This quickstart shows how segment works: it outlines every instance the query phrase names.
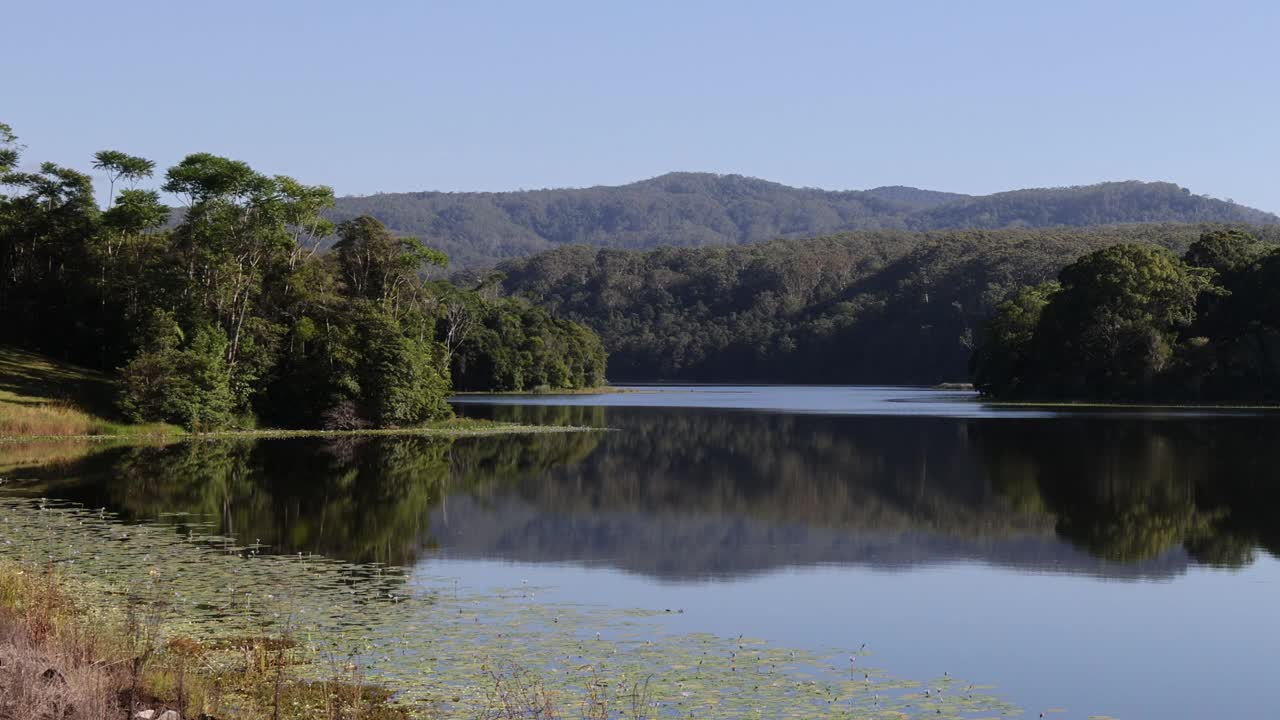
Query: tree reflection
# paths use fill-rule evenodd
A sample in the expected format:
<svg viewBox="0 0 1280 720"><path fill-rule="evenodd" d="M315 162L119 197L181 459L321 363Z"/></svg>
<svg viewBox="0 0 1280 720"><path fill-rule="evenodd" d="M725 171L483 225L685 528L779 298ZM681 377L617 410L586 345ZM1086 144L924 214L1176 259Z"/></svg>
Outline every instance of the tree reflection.
<svg viewBox="0 0 1280 720"><path fill-rule="evenodd" d="M556 468L537 481L513 486L521 498L544 513L568 514L579 519L578 526L529 521L527 525L474 531L471 535L498 537L533 560L580 556L617 558L637 569L685 563L691 572L810 562L862 560L861 551L846 545L837 553L828 534L793 535L789 562L763 546L777 539L768 528L787 527L879 536L927 533L912 549L899 548L879 561L891 565L906 554L924 561L951 557L948 539L968 542L987 561L1035 564L1039 560L1001 555L1006 550L972 544L994 539L1016 539L1047 531L1093 557L1118 566L1138 566L1185 550L1183 557L1205 564L1239 566L1249 563L1257 546L1275 552L1277 520L1264 511L1280 498L1280 482L1272 472L1280 452L1280 424L1264 418L1194 418L1150 420L1117 415L1036 420L842 417L715 411L614 408L609 423L619 428L584 463ZM574 542L612 546L573 550L561 541L570 532L578 533ZM604 519L621 513L650 519L619 521L607 527ZM665 548L674 532L688 538L678 551ZM490 408L501 420L529 408ZM477 523L518 522L485 515L471 519ZM758 529L737 523L744 518L763 524ZM594 521L592 533L580 526L586 516Z"/></svg>
<svg viewBox="0 0 1280 720"><path fill-rule="evenodd" d="M457 555L532 561L605 562L634 571L674 577L752 572L775 567L821 563L853 563L892 567L960 559L1125 576L1166 575L1192 562L1232 566L1247 565L1259 547L1274 554L1280 547L1280 524L1272 513L1280 497L1280 423L1263 418L1137 419L1124 416L981 420L915 417L845 417L687 409L497 406L468 408L466 412L525 422L615 428L609 432L535 434L449 440L402 437L196 442L164 447L119 448L83 457L40 449L57 463L24 473L37 479L26 491L108 508L133 521L179 516L174 522L233 537L240 544L260 542L279 552L312 552L354 560L406 564L437 544Z"/></svg>
<svg viewBox="0 0 1280 720"><path fill-rule="evenodd" d="M27 473L36 479L26 490L108 509L131 521L173 518L182 526L227 536L244 545L261 542L272 552L309 552L361 562L408 564L430 543L429 514L447 493L489 487L583 456L597 441L597 433L556 433L513 437L501 442L404 437L319 439L194 441L175 445L118 448L71 463L48 466Z"/></svg>
<svg viewBox="0 0 1280 720"><path fill-rule="evenodd" d="M1058 535L1096 556L1118 562L1132 562L1155 557L1181 546L1197 562L1238 567L1250 562L1257 545L1275 552L1276 519L1258 509L1275 506L1280 487L1272 470L1280 450L1280 425L1266 420L1235 418L1145 421L1091 418L1012 423L980 422L975 434L995 488L1023 502L1039 504L1055 516Z"/></svg>

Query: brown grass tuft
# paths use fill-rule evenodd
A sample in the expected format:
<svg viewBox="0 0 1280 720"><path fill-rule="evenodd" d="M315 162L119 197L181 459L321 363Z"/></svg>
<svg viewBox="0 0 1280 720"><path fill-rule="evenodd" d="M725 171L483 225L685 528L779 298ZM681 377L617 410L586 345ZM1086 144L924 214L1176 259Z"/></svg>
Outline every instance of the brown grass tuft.
<svg viewBox="0 0 1280 720"><path fill-rule="evenodd" d="M97 720L129 718L138 710L176 710L184 719L324 720L409 720L408 709L394 704L390 691L365 684L356 665L338 671L326 682L302 682L291 677L298 644L290 638L245 638L205 642L182 635L168 636L163 625L169 608L162 600L164 587L157 581L129 599L115 614L103 614L77 602L74 589L50 569L0 563L0 720Z"/></svg>
<svg viewBox="0 0 1280 720"><path fill-rule="evenodd" d="M16 720L46 720L51 717L69 720L94 720L118 716L121 710L113 694L123 680L123 667L102 660L106 640L96 623L73 621L79 612L73 600L49 575L18 568L0 568L0 717Z"/></svg>
<svg viewBox="0 0 1280 720"><path fill-rule="evenodd" d="M33 404L11 403L0 403L0 435L9 436L73 436L94 434L101 431L103 424L100 420L68 405L59 403Z"/></svg>

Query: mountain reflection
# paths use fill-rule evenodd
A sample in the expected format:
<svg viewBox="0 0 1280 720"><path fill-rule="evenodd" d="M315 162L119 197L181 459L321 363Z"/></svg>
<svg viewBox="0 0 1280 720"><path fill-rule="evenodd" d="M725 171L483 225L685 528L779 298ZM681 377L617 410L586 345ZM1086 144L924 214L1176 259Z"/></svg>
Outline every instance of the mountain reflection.
<svg viewBox="0 0 1280 720"><path fill-rule="evenodd" d="M503 406L466 406L466 413L530 422L609 426L615 431L440 440L402 437L198 442L170 446L118 448L26 469L17 490L107 508L132 521L165 518L282 552L315 552L351 560L407 564L433 556L602 564L669 579L732 576L790 566L832 563L899 569L937 562L974 561L1014 567L1121 577L1168 577L1194 562L1240 567L1258 551L1280 551L1280 534L1269 511L1279 498L1280 423L1258 418L1136 419L1116 416L1035 420L821 416L682 409Z"/></svg>

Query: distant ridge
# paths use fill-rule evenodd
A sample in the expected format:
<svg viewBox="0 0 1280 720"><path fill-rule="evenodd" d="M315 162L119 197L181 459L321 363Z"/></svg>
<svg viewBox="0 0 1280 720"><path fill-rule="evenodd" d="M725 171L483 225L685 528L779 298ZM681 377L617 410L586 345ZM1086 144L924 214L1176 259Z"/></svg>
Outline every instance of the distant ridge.
<svg viewBox="0 0 1280 720"><path fill-rule="evenodd" d="M483 266L569 244L635 249L674 246L734 245L866 229L933 230L967 228L1018 228L1154 223L1280 224L1278 215L1193 193L1173 183L1129 181L1070 187L1025 189L976 197L896 185L860 191L836 191L794 187L740 175L676 172L620 186L502 192L427 192L389 193L339 198L334 215L339 220L369 213L398 233L416 236L449 254L457 268Z"/></svg>

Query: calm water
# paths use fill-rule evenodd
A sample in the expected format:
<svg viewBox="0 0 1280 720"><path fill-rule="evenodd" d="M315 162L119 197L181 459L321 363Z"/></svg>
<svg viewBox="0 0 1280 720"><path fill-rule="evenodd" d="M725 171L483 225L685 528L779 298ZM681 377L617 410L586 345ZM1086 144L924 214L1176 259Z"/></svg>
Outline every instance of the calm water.
<svg viewBox="0 0 1280 720"><path fill-rule="evenodd" d="M963 394L892 388L660 387L613 395L527 398L469 396L457 407L468 416L613 428L606 432L445 441L399 438L353 441L287 440L116 449L67 463L28 470L12 492L55 497L118 512L128 520L168 522L264 543L281 552L316 552L345 559L406 565L424 577L452 576L468 587L538 585L544 601L683 610L662 619L675 630L750 635L799 648L870 647L877 664L902 677L937 677L944 672L991 685L1033 717L1054 708L1066 710L1046 717L1196 718L1280 716L1273 678L1280 665L1280 415L1105 412L1066 414L987 408Z"/></svg>

